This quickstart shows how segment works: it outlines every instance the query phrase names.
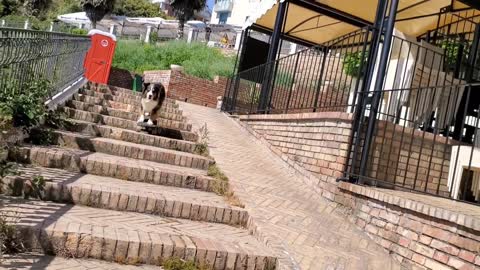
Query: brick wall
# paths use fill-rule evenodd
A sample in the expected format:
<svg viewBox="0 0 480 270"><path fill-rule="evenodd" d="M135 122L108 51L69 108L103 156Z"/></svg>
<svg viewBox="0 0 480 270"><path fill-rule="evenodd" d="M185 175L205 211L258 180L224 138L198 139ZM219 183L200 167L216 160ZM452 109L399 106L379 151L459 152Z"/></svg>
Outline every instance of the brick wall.
<svg viewBox="0 0 480 270"><path fill-rule="evenodd" d="M424 269L480 269L480 220L474 214L480 211L474 206L463 204L448 200L405 192L355 185L345 182L335 182L337 178L342 176L347 160L351 126L351 115L338 112L311 113L239 116L239 123L286 162L293 171L322 196L334 202L347 213L348 220L367 233L373 240L391 253L398 261ZM441 189L446 188L445 183L448 172L448 161L451 149L449 144L420 131L401 127L405 134L410 134L410 139L404 138L402 143L411 149L409 167L407 174L411 178L411 172L418 169L420 182L424 179L420 175L426 172L423 161L434 160L429 176L429 182L442 181ZM400 137L394 135L395 126L379 120L379 126L374 143L369 171L370 175L376 174L387 179L393 174L386 167L384 161L400 159L398 167L403 168L405 153L398 149ZM418 151L422 139L424 151ZM433 146L434 138L438 143ZM445 167L439 167L442 162Z"/></svg>
<svg viewBox="0 0 480 270"><path fill-rule="evenodd" d="M225 95L224 94L227 83L227 78L217 77L212 81L191 76L183 73L183 72L174 70L170 71L151 71L145 72L145 80L152 82L160 82L165 85L168 91L168 97L174 99L199 105L215 108L217 104L217 97Z"/></svg>
<svg viewBox="0 0 480 270"><path fill-rule="evenodd" d="M435 204L430 201L434 198L426 199L429 203L424 203L419 200L412 200L400 193L394 194L380 190L345 183L341 183L342 196L336 196L336 201L352 209L350 217L350 221L354 223L361 229L367 232L375 241L393 254L396 259L404 263L418 266L422 269L444 270L449 269L477 269L480 265L480 220L462 213L474 213L475 209L469 208L474 206L464 204L461 211L455 207L462 207L457 203L446 200L436 199Z"/></svg>
<svg viewBox="0 0 480 270"><path fill-rule="evenodd" d="M442 195L448 195L449 193L447 185L452 143L458 143L451 140L447 141L445 137L438 136L409 128L404 127L385 121L378 121L377 128L369 161L369 176L373 178L404 185L409 188L428 192L434 194L437 192L437 187Z"/></svg>
<svg viewBox="0 0 480 270"><path fill-rule="evenodd" d="M145 82L154 83L161 83L165 88L168 93L171 71L169 70L162 70L160 71L145 71L144 74L144 80Z"/></svg>
<svg viewBox="0 0 480 270"><path fill-rule="evenodd" d="M332 112L320 112L314 113L240 116L240 120L244 127L248 129L256 137L265 141L270 147L275 152L292 167L297 170L304 171L312 176L308 180L318 192L328 199L333 200L337 192L336 179L342 176L346 165L348 153L348 146L351 129L351 115L346 113Z"/></svg>
<svg viewBox="0 0 480 270"><path fill-rule="evenodd" d="M133 89L134 74L127 70L118 68L112 67L110 71L109 79L108 81L108 85L110 85L128 89Z"/></svg>

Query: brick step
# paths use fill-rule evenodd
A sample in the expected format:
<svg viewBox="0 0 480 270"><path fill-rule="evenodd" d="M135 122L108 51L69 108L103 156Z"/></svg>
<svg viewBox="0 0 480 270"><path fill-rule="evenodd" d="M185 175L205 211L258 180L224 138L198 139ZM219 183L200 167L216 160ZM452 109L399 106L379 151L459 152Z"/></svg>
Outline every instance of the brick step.
<svg viewBox="0 0 480 270"><path fill-rule="evenodd" d="M133 143L151 146L180 151L191 153L195 151L196 144L193 142L174 139L159 136L151 135L145 133L98 124L79 120L68 119L71 124L65 127L68 131L81 133L87 135L120 140Z"/></svg>
<svg viewBox="0 0 480 270"><path fill-rule="evenodd" d="M123 88L114 86L102 85L96 86L90 85L86 85L85 89L90 90L96 91L102 93L117 95L125 95L134 97L138 96L142 96L142 91L136 91L136 92L130 89ZM176 104L176 100L168 98L166 98L165 101L167 103Z"/></svg>
<svg viewBox="0 0 480 270"><path fill-rule="evenodd" d="M111 270L115 269L122 270L164 270L164 268L162 267L150 265L127 265L99 260L91 259L81 259L57 257L50 256L39 253L35 253L27 252L29 253L24 253L9 255L2 255L2 266L5 269L17 269L48 270L103 270Z"/></svg>
<svg viewBox="0 0 480 270"><path fill-rule="evenodd" d="M16 162L30 164L45 167L63 169L70 171L109 177L136 182L141 182L203 190L210 191L217 185L222 183L206 175L206 171L195 169L129 158L115 156L102 153L73 149L69 149L54 147L22 146L24 147L12 148L9 152L9 159Z"/></svg>
<svg viewBox="0 0 480 270"><path fill-rule="evenodd" d="M64 147L103 153L118 156L150 161L184 167L192 168L196 169L207 170L210 165L214 163L213 160L202 156L184 152L177 151L156 147L149 146L113 139L97 137L64 131L54 131L54 144L60 145ZM35 130L38 132L47 132L40 130Z"/></svg>
<svg viewBox="0 0 480 270"><path fill-rule="evenodd" d="M73 100L74 100L91 104L110 107L116 109L123 110L140 114L141 112L141 103L128 104L114 101L110 100L106 100L96 97L80 94L77 93L73 95ZM177 115L177 117L182 116L182 111L178 109L174 108L170 108L167 106L160 108L160 112Z"/></svg>
<svg viewBox="0 0 480 270"><path fill-rule="evenodd" d="M76 258L91 258L133 264L140 263L154 265L162 264L167 258L175 257L209 265L208 269L224 270L229 269L252 269L265 270L274 269L276 264L275 254L262 243L258 242L247 230L223 224L201 222L182 219L160 217L147 214L99 209L75 205L69 205L39 201L29 201L8 197L1 197L3 205L0 209L9 220L19 220L14 224L21 231L20 235L28 250L52 254L62 255L66 254Z"/></svg>
<svg viewBox="0 0 480 270"><path fill-rule="evenodd" d="M137 183L120 180L113 178L70 172L59 169L30 166L18 168L19 176L10 176L3 179L2 193L12 196L22 196L24 188L24 181L37 176L43 176L46 181L44 200L81 205L98 208L125 211L144 213L168 217L181 218L200 221L228 224L238 226L247 226L248 213L242 208L230 206L225 202L224 198L212 193L189 189L143 183Z"/></svg>
<svg viewBox="0 0 480 270"><path fill-rule="evenodd" d="M62 110L66 113L68 117L73 119L95 123L99 123L114 127L136 131L140 131L140 127L138 126L136 121L133 121L115 117L100 114L79 110L74 109L67 107L63 107ZM171 138L185 140L195 142L198 140L198 135L190 131L184 130L178 128L179 126L185 128L185 124L179 125L175 125L179 123L173 123L169 125L163 125L163 122L159 124L164 126L160 126L154 127L152 132L156 135L163 136ZM191 125L187 126L191 129Z"/></svg>
<svg viewBox="0 0 480 270"><path fill-rule="evenodd" d="M109 100L126 104L128 104L140 107L141 106L141 102L142 96L134 96L126 94L118 95L109 94L97 92L98 91L88 90L84 88L80 89L78 93L87 96L99 98L103 100ZM168 109L178 109L178 104L169 102L165 102L162 107L164 107Z"/></svg>
<svg viewBox="0 0 480 270"><path fill-rule="evenodd" d="M138 120L140 113L128 112L130 111L116 109L106 106L96 105L79 101L73 100L67 101L67 106L74 109L92 112L115 117L134 121ZM180 115L167 113L163 112L159 112L159 120L164 119L167 121L183 122L184 123L186 122L186 118Z"/></svg>

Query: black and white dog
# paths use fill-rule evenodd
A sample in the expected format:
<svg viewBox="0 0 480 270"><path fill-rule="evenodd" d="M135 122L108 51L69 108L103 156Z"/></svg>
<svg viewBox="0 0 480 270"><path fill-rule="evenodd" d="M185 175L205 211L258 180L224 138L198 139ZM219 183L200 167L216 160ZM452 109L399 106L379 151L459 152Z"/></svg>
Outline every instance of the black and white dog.
<svg viewBox="0 0 480 270"><path fill-rule="evenodd" d="M137 122L138 123L143 123L147 120L147 125L156 125L157 120L159 111L163 104L166 97L166 91L163 85L159 83L152 84L150 83L143 83L141 104L142 108L141 115Z"/></svg>

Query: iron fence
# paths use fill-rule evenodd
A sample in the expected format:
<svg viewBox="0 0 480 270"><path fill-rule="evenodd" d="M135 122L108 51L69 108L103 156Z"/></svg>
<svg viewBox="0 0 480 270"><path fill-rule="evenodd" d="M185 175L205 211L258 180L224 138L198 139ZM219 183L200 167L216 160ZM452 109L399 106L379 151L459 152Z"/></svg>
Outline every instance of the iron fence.
<svg viewBox="0 0 480 270"><path fill-rule="evenodd" d="M368 28L362 29L325 44L307 49L272 62L240 72L231 78L226 89L223 106L224 111L237 114L318 112L325 111L338 111L352 114L352 130L344 181L418 192L454 199L480 203L480 137L478 131L480 124L480 81L478 77L480 22L480 14L467 12L448 16L457 18L450 25L425 34L418 39L405 37L398 33L393 36L387 57L383 85L375 88L374 77L379 76L380 52L383 48L383 41L374 49L374 32ZM266 107L262 107L262 95L267 97ZM446 15L442 13L438 20L443 20Z"/></svg>
<svg viewBox="0 0 480 270"><path fill-rule="evenodd" d="M361 85L365 67L365 60L368 55L371 33L370 29L366 28L347 35L320 46L308 48L282 58L273 62L264 64L238 73L231 78L226 90L223 105L223 110L232 113L282 113L328 111L346 111L353 112L356 97ZM262 92L268 100L266 108L261 105ZM359 62L349 62L349 58L352 61L357 58Z"/></svg>
<svg viewBox="0 0 480 270"><path fill-rule="evenodd" d="M0 28L0 88L5 92L7 88L12 91L21 91L22 87L28 83L35 80L47 80L51 86L52 90L51 96L55 95L69 84L77 80L83 75L84 71L83 64L86 53L90 46L90 41L89 37L50 32L46 32L5 28Z"/></svg>

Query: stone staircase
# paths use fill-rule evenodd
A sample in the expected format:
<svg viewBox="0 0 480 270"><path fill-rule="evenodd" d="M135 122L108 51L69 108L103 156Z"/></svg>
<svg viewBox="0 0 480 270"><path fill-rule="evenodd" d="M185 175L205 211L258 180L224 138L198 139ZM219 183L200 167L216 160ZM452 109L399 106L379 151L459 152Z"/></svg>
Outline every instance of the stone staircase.
<svg viewBox="0 0 480 270"><path fill-rule="evenodd" d="M174 101L167 99L154 135L139 131L136 122L140 106L140 94L121 88L87 85L59 110L66 114L70 123L63 128L52 131L38 129L34 132L48 136L50 145L23 145L9 150L9 159L20 164L20 176L8 176L3 180L2 211L7 214L22 233L22 239L29 251L79 259L90 258L126 264L138 264L161 265L170 258L175 257L193 261L210 269L237 269L268 270L275 269L277 259L274 253L252 236L246 228L249 216L245 209L231 204L224 197L213 192L222 182L208 175L207 171L214 162L211 158L195 154L198 137ZM33 199L26 200L20 197L28 182L41 175L46 181L43 200Z"/></svg>

